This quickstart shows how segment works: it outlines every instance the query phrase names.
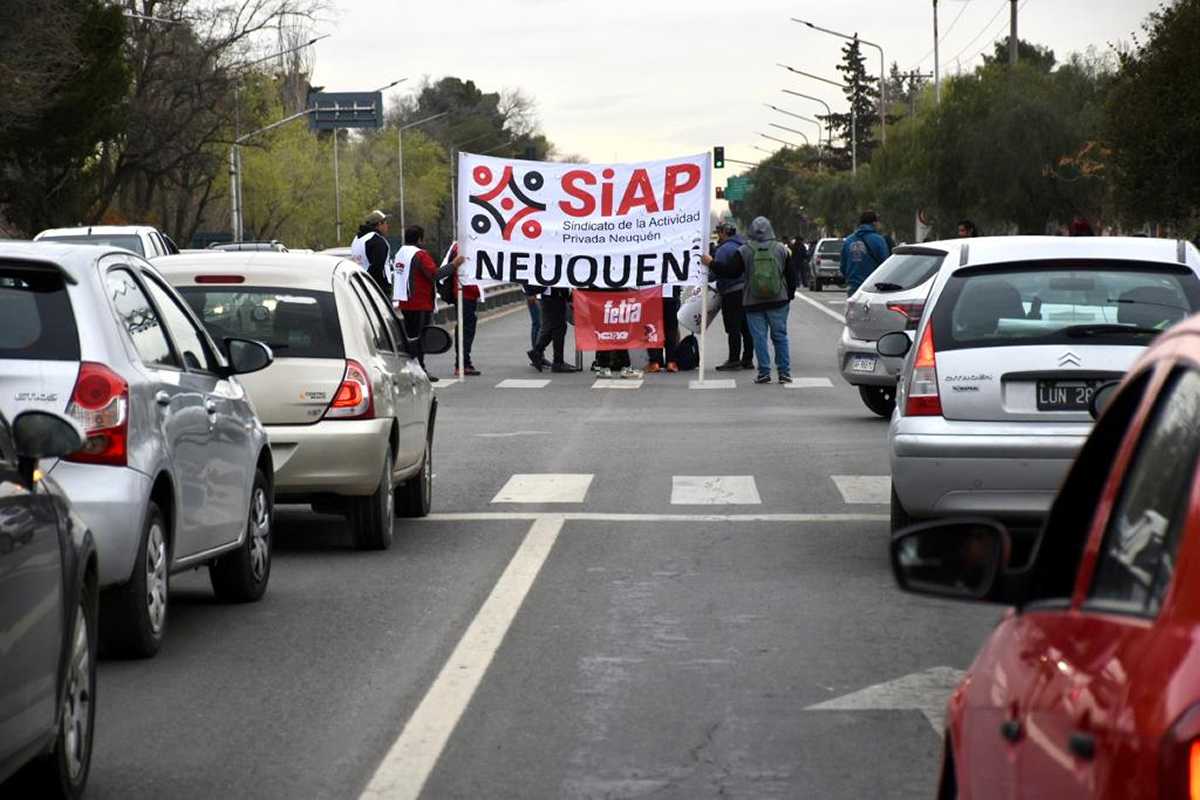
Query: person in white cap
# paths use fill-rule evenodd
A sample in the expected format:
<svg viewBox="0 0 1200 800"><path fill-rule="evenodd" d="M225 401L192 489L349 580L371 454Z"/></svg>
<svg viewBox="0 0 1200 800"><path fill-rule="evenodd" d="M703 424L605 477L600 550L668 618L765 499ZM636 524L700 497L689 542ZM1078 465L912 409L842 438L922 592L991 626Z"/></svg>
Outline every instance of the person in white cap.
<svg viewBox="0 0 1200 800"><path fill-rule="evenodd" d="M370 274L387 297L392 297L390 268L391 256L390 246L386 237L389 230L388 217L383 211L376 209L368 215L351 244L351 258Z"/></svg>

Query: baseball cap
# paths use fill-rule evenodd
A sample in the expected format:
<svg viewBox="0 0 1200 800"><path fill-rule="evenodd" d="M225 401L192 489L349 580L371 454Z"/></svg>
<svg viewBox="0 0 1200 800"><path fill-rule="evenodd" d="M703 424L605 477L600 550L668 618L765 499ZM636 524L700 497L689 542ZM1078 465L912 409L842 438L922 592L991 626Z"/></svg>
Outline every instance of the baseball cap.
<svg viewBox="0 0 1200 800"><path fill-rule="evenodd" d="M388 216L382 211L377 209L370 212L367 216L365 222L366 225L377 225L388 219Z"/></svg>

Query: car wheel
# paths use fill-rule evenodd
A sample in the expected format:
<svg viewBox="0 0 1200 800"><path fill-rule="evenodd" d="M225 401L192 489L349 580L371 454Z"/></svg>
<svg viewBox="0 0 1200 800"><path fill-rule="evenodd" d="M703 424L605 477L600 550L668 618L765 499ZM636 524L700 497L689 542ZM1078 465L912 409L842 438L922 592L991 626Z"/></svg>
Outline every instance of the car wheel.
<svg viewBox="0 0 1200 800"><path fill-rule="evenodd" d="M397 516L412 518L426 517L431 510L433 477L432 443L427 440L421 468L418 472L395 490L395 512Z"/></svg>
<svg viewBox="0 0 1200 800"><path fill-rule="evenodd" d="M273 524L273 505L269 483L261 470L256 470L250 501L245 540L240 547L217 558L209 567L210 582L217 598L222 601L238 603L259 601L265 592L270 577Z"/></svg>
<svg viewBox="0 0 1200 800"><path fill-rule="evenodd" d="M890 508L890 518L891 532L894 533L899 530L913 524L915 520L906 512L901 503L893 485L891 489Z"/></svg>
<svg viewBox="0 0 1200 800"><path fill-rule="evenodd" d="M83 796L88 776L93 743L95 712L97 631L97 602L94 592L83 586L70 643L64 689L59 712L59 723L52 750L31 762L15 780L24 796L76 800Z"/></svg>
<svg viewBox="0 0 1200 800"><path fill-rule="evenodd" d="M896 406L896 392L895 387L865 386L859 386L859 392L863 403L875 414L886 419L890 419Z"/></svg>
<svg viewBox="0 0 1200 800"><path fill-rule="evenodd" d="M100 618L102 648L106 655L139 658L153 657L160 648L167 624L169 589L169 539L164 515L155 502L150 501L132 577L129 582L103 592Z"/></svg>
<svg viewBox="0 0 1200 800"><path fill-rule="evenodd" d="M822 292L822 281L818 278L814 278L812 285L812 292Z"/></svg>
<svg viewBox="0 0 1200 800"><path fill-rule="evenodd" d="M395 500L393 478L393 458L389 447L385 454L383 469L379 484L375 492L368 497L350 497L350 520L353 532L354 546L361 550L385 550L391 546L393 539L393 521Z"/></svg>

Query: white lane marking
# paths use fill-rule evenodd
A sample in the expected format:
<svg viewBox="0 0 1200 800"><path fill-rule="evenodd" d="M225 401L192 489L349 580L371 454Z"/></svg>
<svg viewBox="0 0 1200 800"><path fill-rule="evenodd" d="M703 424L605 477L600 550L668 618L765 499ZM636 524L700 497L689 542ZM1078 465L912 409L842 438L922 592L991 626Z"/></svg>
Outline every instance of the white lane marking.
<svg viewBox="0 0 1200 800"><path fill-rule="evenodd" d="M453 378L451 379L439 379L438 383L433 383L432 385L434 389L443 388L457 384L462 383L462 379L458 378Z"/></svg>
<svg viewBox="0 0 1200 800"><path fill-rule="evenodd" d="M494 433L486 433L474 434L473 436L479 438L506 438L522 436L549 435L550 431L534 430L519 430L517 431Z"/></svg>
<svg viewBox="0 0 1200 800"><path fill-rule="evenodd" d="M833 388L833 383L829 378L821 377L794 377L792 383L783 385L786 389L822 388Z"/></svg>
<svg viewBox="0 0 1200 800"><path fill-rule="evenodd" d="M844 316L832 310L825 305L806 296L801 292L797 292L794 297L808 304L823 313L841 323L845 324L845 320Z"/></svg>
<svg viewBox="0 0 1200 800"><path fill-rule="evenodd" d="M535 521L503 573L398 737L374 773L359 800L417 800L448 741L477 689L555 543L564 523L562 517L544 517Z"/></svg>
<svg viewBox="0 0 1200 800"><path fill-rule="evenodd" d="M847 476L836 475L831 476L846 504L889 504L891 496L891 481L890 476Z"/></svg>
<svg viewBox="0 0 1200 800"><path fill-rule="evenodd" d="M949 695L964 677L965 672L951 667L939 666L868 687L849 694L807 707L805 710L917 710L922 713L939 736L944 732L945 705Z"/></svg>
<svg viewBox="0 0 1200 800"><path fill-rule="evenodd" d="M755 522L774 523L829 523L852 522L886 522L891 518L886 514L858 513L775 513L721 514L710 513L690 514L679 513L661 514L582 512L450 512L436 513L411 521L418 522L526 521L552 516L569 521L588 521L622 523L665 522L695 523L710 522L741 523Z"/></svg>
<svg viewBox="0 0 1200 800"><path fill-rule="evenodd" d="M594 389L639 389L645 381L641 379L606 379L603 378L595 380L591 388Z"/></svg>
<svg viewBox="0 0 1200 800"><path fill-rule="evenodd" d="M548 379L505 379L496 385L496 388L505 389L538 389L546 387L551 381Z"/></svg>
<svg viewBox="0 0 1200 800"><path fill-rule="evenodd" d="M736 379L707 379L703 381L695 380L689 381L689 389L701 390L716 389L736 389Z"/></svg>
<svg viewBox="0 0 1200 800"><path fill-rule="evenodd" d="M672 492L670 501L672 505L735 505L762 504L753 476L673 476Z"/></svg>
<svg viewBox="0 0 1200 800"><path fill-rule="evenodd" d="M584 501L593 479L594 474L547 474L514 474L492 500L491 503L580 503Z"/></svg>
<svg viewBox="0 0 1200 800"><path fill-rule="evenodd" d="M848 300L844 299L838 299L836 300L828 300L824 302L829 305L833 306L846 305L848 304Z"/></svg>

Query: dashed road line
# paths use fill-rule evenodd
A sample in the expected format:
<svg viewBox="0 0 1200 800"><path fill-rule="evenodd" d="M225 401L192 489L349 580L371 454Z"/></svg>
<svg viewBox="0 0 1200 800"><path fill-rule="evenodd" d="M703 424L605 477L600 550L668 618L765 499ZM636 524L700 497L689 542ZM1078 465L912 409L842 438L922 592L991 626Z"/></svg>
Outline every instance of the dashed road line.
<svg viewBox="0 0 1200 800"><path fill-rule="evenodd" d="M552 382L548 379L520 379L511 378L502 380L495 388L506 389L539 389L544 388Z"/></svg>
<svg viewBox="0 0 1200 800"><path fill-rule="evenodd" d="M794 377L792 383L783 385L789 389L826 388L833 388L833 383L829 378L821 377Z"/></svg>
<svg viewBox="0 0 1200 800"><path fill-rule="evenodd" d="M689 389L699 390L720 389L735 389L737 384L735 379L706 379L702 381L698 380L693 380L689 381Z"/></svg>
<svg viewBox="0 0 1200 800"><path fill-rule="evenodd" d="M753 476L674 476L670 504L675 505L754 505L762 503Z"/></svg>
<svg viewBox="0 0 1200 800"><path fill-rule="evenodd" d="M639 389L645 381L641 379L611 379L601 378L596 380L592 385L591 389Z"/></svg>
<svg viewBox="0 0 1200 800"><path fill-rule="evenodd" d="M832 310L825 305L806 296L801 292L797 292L794 297L808 304L822 313L844 324L845 320L844 316Z"/></svg>
<svg viewBox="0 0 1200 800"><path fill-rule="evenodd" d="M891 481L890 476L856 476L834 475L831 478L842 495L844 502L848 504L889 504L891 496Z"/></svg>
<svg viewBox="0 0 1200 800"><path fill-rule="evenodd" d="M570 521L583 521L625 523L663 523L667 522L696 523L710 522L739 523L761 522L766 523L831 523L854 522L886 522L891 518L886 514L858 513L756 513L734 514L698 513L693 514L671 513L540 512L532 511L524 512L515 511L511 512L450 512L434 513L411 522L470 522L535 520L548 517Z"/></svg>
<svg viewBox="0 0 1200 800"><path fill-rule="evenodd" d="M594 474L562 474L547 473L543 474L513 474L492 500L491 503L583 503L593 479Z"/></svg>

